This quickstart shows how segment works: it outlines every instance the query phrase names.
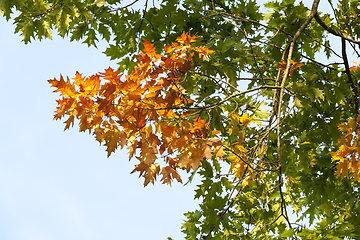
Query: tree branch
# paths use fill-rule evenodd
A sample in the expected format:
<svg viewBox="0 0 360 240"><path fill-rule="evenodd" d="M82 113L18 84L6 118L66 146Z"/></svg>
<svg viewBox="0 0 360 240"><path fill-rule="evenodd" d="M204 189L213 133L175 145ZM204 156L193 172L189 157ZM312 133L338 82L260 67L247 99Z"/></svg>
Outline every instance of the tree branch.
<svg viewBox="0 0 360 240"><path fill-rule="evenodd" d="M277 122L277 149L278 147L277 153L279 168L279 189L281 197L281 203L282 211L285 215L284 216L287 221L290 228L292 228L291 224L288 218L285 200L281 189L283 180L282 177L282 169L281 146L281 128L280 130L281 115L283 96L285 87L285 83L289 73L291 64L289 60L287 60L287 64L286 69L283 75L280 88L280 92L278 96L277 107L277 112L276 116ZM319 5L320 0L314 0L311 11L308 17L295 34L292 39L289 46L285 51L281 60L285 60L285 56L287 55L286 59L291 59L296 41L317 13L318 3Z"/></svg>
<svg viewBox="0 0 360 240"><path fill-rule="evenodd" d="M345 68L345 72L348 78L348 80L354 93L355 111L356 116L355 119L357 119L357 116L359 107L358 103L359 93L359 89L356 88L351 74L350 71L347 55L346 50L346 39L342 37L341 38L342 48L342 52Z"/></svg>
<svg viewBox="0 0 360 240"><path fill-rule="evenodd" d="M341 32L334 29L330 27L322 20L318 14L317 10L314 16L315 19L319 24L321 26L330 33L336 36L338 36L345 39L349 41L360 45L360 42L352 39L348 38L341 33Z"/></svg>

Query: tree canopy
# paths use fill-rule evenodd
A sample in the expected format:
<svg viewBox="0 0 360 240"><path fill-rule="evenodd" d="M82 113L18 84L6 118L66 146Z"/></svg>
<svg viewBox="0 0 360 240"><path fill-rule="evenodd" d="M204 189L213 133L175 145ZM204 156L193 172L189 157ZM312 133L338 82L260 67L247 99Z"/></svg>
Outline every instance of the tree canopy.
<svg viewBox="0 0 360 240"><path fill-rule="evenodd" d="M190 182L194 175L199 175L202 179L195 192L195 198L200 199L199 209L185 213L182 231L188 239L358 239L360 235L360 206L359 202L360 158L359 64L360 4L357 0L323 1L324 10L319 8L320 0L308 2L289 0L278 1L226 0L142 1L124 2L113 0L53 0L46 1L0 0L0 12L7 19L14 19L17 32L21 33L25 44L36 39L51 38L53 32L72 41L81 41L94 47L100 38L110 43L104 53L112 59L119 59L119 69L105 68L104 72L87 77L77 72L72 79L56 78L48 81L61 96L54 118L59 119L65 118L65 130L77 123L80 131L87 131L105 146L109 155L120 147L129 149L129 158L138 161L133 171L143 177L145 186L160 177L160 182L170 184L174 179L181 183ZM185 182L178 173L183 170L190 174Z"/></svg>

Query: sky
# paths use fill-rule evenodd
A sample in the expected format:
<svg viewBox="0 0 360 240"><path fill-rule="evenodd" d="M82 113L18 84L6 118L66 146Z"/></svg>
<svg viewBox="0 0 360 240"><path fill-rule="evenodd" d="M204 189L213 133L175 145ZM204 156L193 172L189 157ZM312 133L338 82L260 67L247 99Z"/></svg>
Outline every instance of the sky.
<svg viewBox="0 0 360 240"><path fill-rule="evenodd" d="M117 68L116 62L110 60L103 53L106 43L99 43L97 49L78 42L74 42L54 36L53 40L34 41L26 46L22 41L22 37L14 33L14 25L0 16L0 128L0 239L5 240L58 240L149 239L184 239L180 229L184 218L183 213L197 209L198 202L193 199L196 182L184 186L176 182L170 187L159 182L143 188L143 178L139 179L137 174L129 174L137 162L128 160L127 149L119 150L108 159L105 147L99 145L92 136L86 133L79 133L76 126L69 131L63 131L65 125L60 121L53 121L53 114L57 104L58 94L53 92L47 80L64 76L74 77L76 70L88 76L110 67ZM187 181L187 174L182 180Z"/></svg>

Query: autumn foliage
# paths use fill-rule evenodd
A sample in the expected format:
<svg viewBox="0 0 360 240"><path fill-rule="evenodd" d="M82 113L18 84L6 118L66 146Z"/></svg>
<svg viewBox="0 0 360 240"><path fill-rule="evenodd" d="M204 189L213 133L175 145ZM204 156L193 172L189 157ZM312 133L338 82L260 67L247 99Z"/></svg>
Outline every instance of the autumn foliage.
<svg viewBox="0 0 360 240"><path fill-rule="evenodd" d="M66 116L65 130L74 125L75 118L79 120L79 131L88 131L94 135L97 141L104 144L107 148L108 156L118 148L128 147L129 153L129 159L135 157L139 162L133 171L138 173L145 178L145 187L149 182L153 183L157 176L161 175L161 182L171 184L172 179L182 182L178 172L179 168L188 171L197 169L204 157L210 159L215 155L220 159L224 153L220 140L213 138L208 127L208 121L197 115L191 115L186 109L190 108L194 101L188 97L181 83L181 79L191 68L195 53L201 59L207 61L213 51L203 46L194 47L190 44L196 41L197 37L183 33L173 44L164 47L165 55L160 55L149 41L144 41L144 48L140 54L136 56L138 61L135 69L126 76L121 75L119 70L115 71L109 67L105 72L88 77L83 77L78 71L73 80L55 79L49 81L61 95L54 118L56 120ZM164 162L164 166L160 165L159 158Z"/></svg>
<svg viewBox="0 0 360 240"><path fill-rule="evenodd" d="M360 154L360 110L356 120L350 117L349 117L347 122L338 125L338 129L345 134L338 140L337 145L340 146L338 151L330 153L334 161L338 162L336 174L341 175L341 177L348 177L349 172L356 181L360 182L360 160L359 162Z"/></svg>
<svg viewBox="0 0 360 240"><path fill-rule="evenodd" d="M170 185L173 179L183 182L177 170L182 169L187 171L196 170L201 164L204 158L220 160L227 153L227 159L230 164L229 172L237 179L242 179L242 187L252 183L255 175L259 175L254 170L256 164L252 163L254 159L248 159L245 144L245 133L251 122L260 122L247 114L241 115L234 113L229 115L226 132L231 135L236 137L237 141L230 146L224 145L221 139L214 135L222 133L217 130L210 131L208 120L191 111L197 109L194 105L195 101L191 99L186 90L182 85L183 78L196 64L194 60L195 56L202 61L209 61L209 56L213 51L204 46L193 46L198 37L184 32L175 42L163 48L164 55L158 54L154 46L147 40L143 42L144 47L139 55L136 55L137 63L133 71L124 76L120 71L108 67L105 72L86 77L77 72L73 81L64 78L49 80L52 86L61 94L62 98L57 100L58 106L53 119L57 120L67 116L65 130L74 125L75 119L79 120L79 128L81 132L88 131L95 136L96 140L105 145L109 156L119 147L129 149L129 159L135 158L139 161L132 173L137 172L145 178L144 186L154 182L157 176L161 174L161 181ZM356 121L349 117L348 123L338 124L339 130L345 133L338 142L339 150L331 153L333 160L338 162L336 174L344 177L351 173L356 181L360 181L360 167L358 159L360 154L359 139L360 114ZM304 63L298 63L288 59L291 64L288 77L292 76L295 69L301 67ZM281 72L285 72L287 62L282 60L275 67ZM263 168L262 163L258 162L257 167ZM265 173L260 171L260 180ZM355 71L357 67L353 67L349 70Z"/></svg>

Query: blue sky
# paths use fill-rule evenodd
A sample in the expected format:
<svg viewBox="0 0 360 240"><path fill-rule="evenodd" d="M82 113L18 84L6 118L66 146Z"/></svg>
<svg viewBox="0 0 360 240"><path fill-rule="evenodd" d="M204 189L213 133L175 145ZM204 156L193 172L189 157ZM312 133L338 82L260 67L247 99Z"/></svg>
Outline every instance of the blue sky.
<svg viewBox="0 0 360 240"><path fill-rule="evenodd" d="M98 44L98 48L89 48L83 44L54 36L53 40L34 41L27 45L23 44L21 36L14 34L14 26L0 16L0 107L1 111L0 118L1 133L0 144L0 239L5 240L53 240L144 239L166 239L169 235L175 239L182 239L183 235L180 230L184 212L196 209L198 203L193 199L195 184L184 186L174 183L172 187L158 183L143 188L143 179L134 174L130 174L136 161L128 161L127 150L119 150L109 158L106 157L106 150L87 133L79 133L77 128L64 132L64 124L60 121L52 121L58 95L53 93L47 80L61 75L72 77L78 71L88 76L109 67L117 68L116 62L112 62L101 52L105 50L105 43Z"/></svg>

